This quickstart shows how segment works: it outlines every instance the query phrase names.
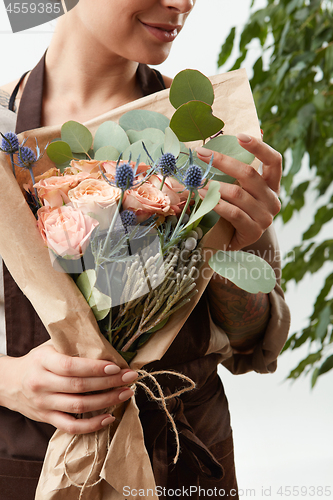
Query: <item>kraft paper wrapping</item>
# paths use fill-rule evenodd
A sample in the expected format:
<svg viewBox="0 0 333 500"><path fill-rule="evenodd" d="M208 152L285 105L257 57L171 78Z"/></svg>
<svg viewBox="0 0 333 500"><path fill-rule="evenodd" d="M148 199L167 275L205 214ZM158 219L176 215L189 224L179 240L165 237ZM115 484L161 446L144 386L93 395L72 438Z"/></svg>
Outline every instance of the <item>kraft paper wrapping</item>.
<svg viewBox="0 0 333 500"><path fill-rule="evenodd" d="M1 215L0 222L0 254L18 285L31 302L49 332L53 345L58 351L69 355L110 360L125 368L127 364L100 333L92 311L70 277L55 270L52 266L49 255L37 228L36 221L26 202L19 186L28 181L28 173L21 170L17 172L17 183L13 177L8 159L5 155L0 154L1 177L0 190ZM104 429L98 433L99 455L89 482L97 481L99 475L103 480L97 485L86 490L83 497L106 500L124 499L122 492L124 486L139 490L155 489L154 476L144 444L143 433L134 396L130 401L119 405L115 411L118 418L109 431ZM252 96L245 70L239 70L211 77L215 92L214 113L225 122L224 133L233 135L241 131L260 138L260 129ZM64 454L73 437L61 431L56 431L49 444L36 494L36 500L78 500L79 491L66 476L64 468ZM130 365L132 369L139 369L150 362L160 359L171 344L200 298L214 272L208 267L207 257L197 282L198 292L190 302L171 317L166 326L157 332L140 350ZM169 90L165 90L115 109L84 124L94 133L99 125L107 120L117 121L125 112L135 109L144 109L157 111L171 117L174 111L168 99ZM68 469L72 481L82 485L88 475L95 457L96 434L82 435L67 457ZM231 240L234 228L221 218L213 229L208 232L202 242L203 247L219 249L225 248ZM60 127L47 127L21 133L20 140L28 138L26 145L34 147L36 137L41 151L49 141L60 136ZM46 154L35 167L35 177L53 166ZM107 443L111 435L112 439L107 451Z"/></svg>

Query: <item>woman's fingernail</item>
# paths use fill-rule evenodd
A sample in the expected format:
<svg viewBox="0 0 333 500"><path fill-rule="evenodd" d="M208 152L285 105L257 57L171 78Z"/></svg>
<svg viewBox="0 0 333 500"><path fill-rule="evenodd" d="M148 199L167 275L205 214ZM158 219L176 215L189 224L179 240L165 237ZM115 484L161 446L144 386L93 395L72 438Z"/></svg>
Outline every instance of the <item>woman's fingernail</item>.
<svg viewBox="0 0 333 500"><path fill-rule="evenodd" d="M128 399L133 396L134 392L132 390L128 389L120 393L118 397L120 401L124 401Z"/></svg>
<svg viewBox="0 0 333 500"><path fill-rule="evenodd" d="M103 426L107 426L114 422L115 418L114 416L110 415L108 415L103 421L102 419L101 425Z"/></svg>
<svg viewBox="0 0 333 500"><path fill-rule="evenodd" d="M253 139L251 137L243 133L240 133L236 134L237 140L238 138L241 142L248 143Z"/></svg>
<svg viewBox="0 0 333 500"><path fill-rule="evenodd" d="M104 369L105 374L109 375L113 375L119 373L121 369L120 368L120 367L114 364L109 364L111 365L107 365Z"/></svg>
<svg viewBox="0 0 333 500"><path fill-rule="evenodd" d="M126 383L130 383L137 379L138 377L138 373L133 371L127 371L122 377L122 381Z"/></svg>
<svg viewBox="0 0 333 500"><path fill-rule="evenodd" d="M206 148L201 147L197 147L195 151L197 151L195 152L201 156L206 157L211 157L213 153L212 151Z"/></svg>

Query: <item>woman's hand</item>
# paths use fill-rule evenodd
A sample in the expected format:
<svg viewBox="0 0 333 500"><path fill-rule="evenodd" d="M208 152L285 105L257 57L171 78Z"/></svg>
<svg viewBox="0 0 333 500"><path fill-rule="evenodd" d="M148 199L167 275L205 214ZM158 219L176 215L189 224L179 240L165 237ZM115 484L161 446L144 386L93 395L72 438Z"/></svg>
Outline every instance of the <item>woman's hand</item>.
<svg viewBox="0 0 333 500"><path fill-rule="evenodd" d="M72 414L80 414L108 408L128 399L133 395L133 391L125 386L133 382L138 377L137 373L129 369L121 369L113 363L106 361L67 356L58 353L48 342L34 349L24 356L19 358L5 356L0 359L1 374L0 387L0 404L12 410L17 411L34 420L48 423L63 431L72 434L83 434L96 431L112 422L115 418L108 414L98 415L90 418L76 419Z"/></svg>
<svg viewBox="0 0 333 500"><path fill-rule="evenodd" d="M231 223L235 227L235 232L229 246L228 250L239 250L257 241L263 233L271 224L275 215L280 211L281 205L278 197L282 172L282 156L276 151L262 141L244 134L238 134L237 138L242 147L256 156L263 163L263 172L261 176L253 167L227 156L214 152L213 166L224 173L237 179L239 185L220 182L221 199L214 210L222 217ZM209 163L213 151L198 147L196 151L199 159ZM209 186L199 190L199 194L204 197Z"/></svg>

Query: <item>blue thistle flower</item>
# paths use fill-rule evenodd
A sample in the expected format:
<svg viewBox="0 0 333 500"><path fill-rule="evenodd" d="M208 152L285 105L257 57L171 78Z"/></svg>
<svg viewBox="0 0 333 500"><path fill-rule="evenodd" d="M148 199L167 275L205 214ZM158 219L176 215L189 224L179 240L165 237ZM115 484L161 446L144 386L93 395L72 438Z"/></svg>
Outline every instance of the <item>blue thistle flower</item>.
<svg viewBox="0 0 333 500"><path fill-rule="evenodd" d="M120 213L121 221L123 225L126 232L127 232L127 228L130 226L134 226L136 224L137 218L134 212L130 210L125 210Z"/></svg>
<svg viewBox="0 0 333 500"><path fill-rule="evenodd" d="M116 168L115 181L116 186L123 190L124 191L131 188L133 186L134 180L134 173L132 168L130 164L128 163L121 163L123 164L118 164Z"/></svg>
<svg viewBox="0 0 333 500"><path fill-rule="evenodd" d="M12 132L9 132L5 134L1 134L2 136L1 150L6 153L11 154L13 154L17 152L19 148L19 142L16 134Z"/></svg>
<svg viewBox="0 0 333 500"><path fill-rule="evenodd" d="M213 154L207 167L203 172L202 168L194 163L193 153L190 148L189 153L189 158L188 162L185 166L181 168L181 175L175 177L186 187L184 188L191 191L196 190L202 188L211 177L210 172L213 164L214 154ZM186 169L187 164L190 166Z"/></svg>
<svg viewBox="0 0 333 500"><path fill-rule="evenodd" d="M186 188L191 190L201 188L203 185L203 176L201 168L199 166L192 164L194 165L190 165L186 172L185 176L183 181Z"/></svg>
<svg viewBox="0 0 333 500"><path fill-rule="evenodd" d="M176 170L176 159L174 155L170 153L164 153L160 159L158 166L163 177L165 177L170 176L174 174Z"/></svg>
<svg viewBox="0 0 333 500"><path fill-rule="evenodd" d="M19 149L18 160L19 167L23 168L30 169L37 160L37 159L34 152L28 147L23 146Z"/></svg>

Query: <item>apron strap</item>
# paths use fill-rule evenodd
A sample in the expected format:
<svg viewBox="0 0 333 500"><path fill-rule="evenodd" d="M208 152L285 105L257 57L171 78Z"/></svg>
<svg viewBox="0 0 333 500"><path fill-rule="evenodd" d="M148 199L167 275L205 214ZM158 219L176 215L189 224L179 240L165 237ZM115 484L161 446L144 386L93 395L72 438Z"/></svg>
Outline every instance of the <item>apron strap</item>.
<svg viewBox="0 0 333 500"><path fill-rule="evenodd" d="M18 112L16 127L16 133L18 134L27 130L38 128L41 126L41 121L43 97L43 89L45 66L45 53L35 68L31 71L23 92L22 95ZM13 95L16 89L14 89Z"/></svg>
<svg viewBox="0 0 333 500"><path fill-rule="evenodd" d="M160 72L149 67L149 66L140 63L137 70L137 76L143 95L146 96L151 94L165 89L166 87L162 76Z"/></svg>
<svg viewBox="0 0 333 500"><path fill-rule="evenodd" d="M20 86L22 82L25 77L29 72L29 70L22 75L14 89L10 97L8 108L9 110L15 112L14 106L15 108L15 102L19 89Z"/></svg>

